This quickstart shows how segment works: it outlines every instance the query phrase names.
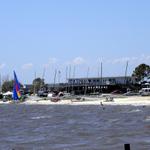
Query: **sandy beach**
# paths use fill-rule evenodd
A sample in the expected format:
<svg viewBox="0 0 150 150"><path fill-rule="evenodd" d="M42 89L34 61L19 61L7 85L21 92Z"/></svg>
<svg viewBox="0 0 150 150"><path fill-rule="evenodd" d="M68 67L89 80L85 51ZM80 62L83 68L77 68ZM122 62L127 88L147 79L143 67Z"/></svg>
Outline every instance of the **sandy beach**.
<svg viewBox="0 0 150 150"><path fill-rule="evenodd" d="M139 106L143 105L143 106L145 105L150 106L150 96L143 97L141 96L132 96L130 97L118 98L114 98L114 101L112 102L107 102L106 103L105 98L90 98L90 100L86 100L85 98L85 101L78 101L74 99L70 100L61 100L57 102L52 102L49 100L43 100L45 99L36 101L34 100L29 100L23 103L23 104L32 105L100 105L101 101L103 104L104 105L128 105Z"/></svg>
<svg viewBox="0 0 150 150"><path fill-rule="evenodd" d="M129 97L122 97L114 98L114 101L106 102L106 99L104 98L90 98L90 100L85 98L85 100L84 101L80 101L75 99L69 99L69 100L67 99L61 100L57 102L51 102L53 101L43 99L33 100L30 99L22 103L18 103L20 104L33 105L100 105L101 101L103 105L124 105L141 106L150 106L150 96L144 96L146 97L138 96L131 96ZM4 102L0 101L0 104L9 104L13 102Z"/></svg>

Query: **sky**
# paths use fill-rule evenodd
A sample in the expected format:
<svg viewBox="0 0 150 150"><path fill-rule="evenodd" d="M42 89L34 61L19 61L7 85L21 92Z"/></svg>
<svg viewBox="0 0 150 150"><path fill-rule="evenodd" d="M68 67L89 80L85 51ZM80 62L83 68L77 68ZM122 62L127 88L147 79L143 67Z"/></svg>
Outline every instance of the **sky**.
<svg viewBox="0 0 150 150"><path fill-rule="evenodd" d="M101 61L103 64L103 76L124 76L127 61L129 62L127 74L131 75L135 67L142 63L150 64L150 8L149 10L150 0L79 0L17 0L6 0L4 1L0 0L0 74L4 80L6 77L13 78L13 70L15 70L20 81L24 84L32 83L33 79L36 77L44 77L46 83L53 83L55 69L57 69L57 81L64 82L66 81L66 70L68 70L67 77L97 77ZM87 70L89 70L89 74L87 76Z"/></svg>

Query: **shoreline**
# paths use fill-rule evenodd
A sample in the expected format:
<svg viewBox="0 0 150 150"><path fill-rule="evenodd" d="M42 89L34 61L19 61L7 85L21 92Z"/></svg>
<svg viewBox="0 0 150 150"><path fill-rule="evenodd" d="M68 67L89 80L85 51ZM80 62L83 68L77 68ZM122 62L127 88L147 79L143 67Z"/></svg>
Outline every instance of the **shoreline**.
<svg viewBox="0 0 150 150"><path fill-rule="evenodd" d="M128 97L120 98L114 98L114 101L112 102L106 102L104 97L103 99L101 98L99 99L95 98L91 98L91 100L86 100L86 99L83 101L79 101L74 99L70 100L64 99L65 100L61 100L57 102L52 102L49 100L45 100L43 99L35 101L37 100L28 100L24 102L18 103L17 104L34 105L101 105L101 101L103 105L110 105L114 106L119 105L124 105L141 106L150 106L150 96L126 96ZM14 104L11 102L4 102L0 101L0 105L5 104Z"/></svg>

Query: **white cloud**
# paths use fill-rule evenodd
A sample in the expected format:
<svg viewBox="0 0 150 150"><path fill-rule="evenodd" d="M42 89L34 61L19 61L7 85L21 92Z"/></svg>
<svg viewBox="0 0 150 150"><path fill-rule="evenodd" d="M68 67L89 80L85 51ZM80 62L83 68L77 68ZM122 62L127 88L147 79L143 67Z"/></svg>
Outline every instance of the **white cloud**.
<svg viewBox="0 0 150 150"><path fill-rule="evenodd" d="M1 64L0 65L0 69L2 69L7 65L3 63Z"/></svg>
<svg viewBox="0 0 150 150"><path fill-rule="evenodd" d="M28 64L24 64L22 67L23 70L28 70L32 68L33 66L33 64L31 63L26 63Z"/></svg>
<svg viewBox="0 0 150 150"><path fill-rule="evenodd" d="M77 57L73 59L72 63L75 65L80 65L85 63L85 62L84 58L80 57Z"/></svg>
<svg viewBox="0 0 150 150"><path fill-rule="evenodd" d="M119 58L112 60L113 65L114 64L119 63L123 63L131 60L130 59L129 57L121 57L123 58Z"/></svg>
<svg viewBox="0 0 150 150"><path fill-rule="evenodd" d="M128 57L124 57L113 59L105 59L104 63L105 62L109 64L122 64L127 62L128 60L130 64L144 63L142 62L148 63L150 60L150 55L141 55L139 56L134 56Z"/></svg>
<svg viewBox="0 0 150 150"><path fill-rule="evenodd" d="M56 58L49 58L49 60L48 64L56 64L58 61L58 59Z"/></svg>
<svg viewBox="0 0 150 150"><path fill-rule="evenodd" d="M50 65L55 64L59 61L58 60L57 58L49 58L48 63L44 64L43 66L44 68L48 68Z"/></svg>

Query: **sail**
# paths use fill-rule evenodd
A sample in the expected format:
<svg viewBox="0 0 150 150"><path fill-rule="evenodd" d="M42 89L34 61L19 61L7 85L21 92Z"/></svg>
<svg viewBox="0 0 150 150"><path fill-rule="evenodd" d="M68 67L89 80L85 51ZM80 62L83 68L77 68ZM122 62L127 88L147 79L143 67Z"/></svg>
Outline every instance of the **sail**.
<svg viewBox="0 0 150 150"><path fill-rule="evenodd" d="M19 100L21 97L20 87L20 83L18 81L17 76L14 70L14 81L13 94L13 99L15 100Z"/></svg>

